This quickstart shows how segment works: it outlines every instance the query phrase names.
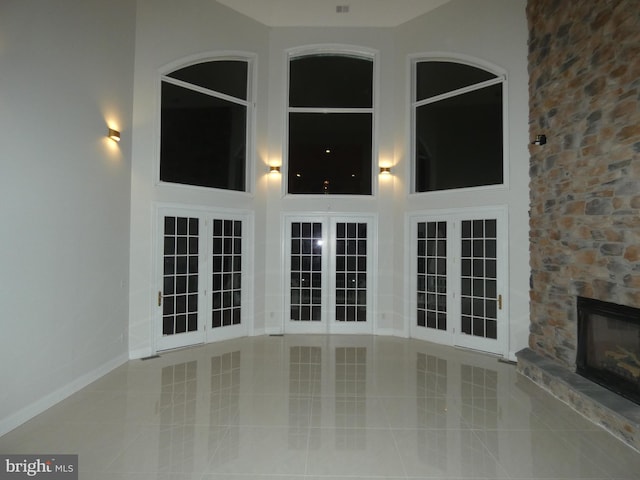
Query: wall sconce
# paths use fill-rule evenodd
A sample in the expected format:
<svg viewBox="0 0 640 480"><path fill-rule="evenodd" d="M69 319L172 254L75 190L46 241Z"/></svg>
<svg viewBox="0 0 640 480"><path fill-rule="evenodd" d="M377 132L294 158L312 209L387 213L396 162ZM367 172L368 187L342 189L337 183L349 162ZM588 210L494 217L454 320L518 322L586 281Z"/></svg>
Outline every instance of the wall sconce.
<svg viewBox="0 0 640 480"><path fill-rule="evenodd" d="M281 167L276 165L273 165L269 167L269 173L280 173L281 171Z"/></svg>
<svg viewBox="0 0 640 480"><path fill-rule="evenodd" d="M544 145L548 142L547 141L546 135L542 134L538 134L535 139L532 143L532 145Z"/></svg>
<svg viewBox="0 0 640 480"><path fill-rule="evenodd" d="M116 142L119 142L121 138L121 136L120 132L114 129L110 128L108 130L108 137L112 140Z"/></svg>
<svg viewBox="0 0 640 480"><path fill-rule="evenodd" d="M391 174L391 168L389 167L380 167L379 172L381 174L387 175Z"/></svg>

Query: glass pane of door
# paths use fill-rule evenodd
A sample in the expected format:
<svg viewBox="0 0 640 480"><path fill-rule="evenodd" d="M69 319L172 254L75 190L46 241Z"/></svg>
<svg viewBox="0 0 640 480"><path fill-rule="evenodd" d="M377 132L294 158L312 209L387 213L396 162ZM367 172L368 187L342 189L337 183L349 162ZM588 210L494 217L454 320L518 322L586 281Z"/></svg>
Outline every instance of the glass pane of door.
<svg viewBox="0 0 640 480"><path fill-rule="evenodd" d="M447 325L447 221L430 221L428 222L418 222L417 231L417 326L446 331Z"/></svg>
<svg viewBox="0 0 640 480"><path fill-rule="evenodd" d="M290 320L294 322L320 322L322 318L322 282L323 226L321 222L302 222L291 222L290 239Z"/></svg>
<svg viewBox="0 0 640 480"><path fill-rule="evenodd" d="M175 216L164 216L163 248L163 266L161 299L162 307L162 336L168 336L198 332L198 291L199 247L199 219L195 218Z"/></svg>
<svg viewBox="0 0 640 480"><path fill-rule="evenodd" d="M468 335L490 339L497 339L497 319L498 303L497 280L497 224L495 219L462 220L461 227L461 332Z"/></svg>
<svg viewBox="0 0 640 480"><path fill-rule="evenodd" d="M338 222L336 226L335 257L335 321L340 322L366 322L367 316L367 223L361 222Z"/></svg>
<svg viewBox="0 0 640 480"><path fill-rule="evenodd" d="M230 219L214 219L212 223L212 285L211 326L213 329L241 324L242 283L242 221Z"/></svg>

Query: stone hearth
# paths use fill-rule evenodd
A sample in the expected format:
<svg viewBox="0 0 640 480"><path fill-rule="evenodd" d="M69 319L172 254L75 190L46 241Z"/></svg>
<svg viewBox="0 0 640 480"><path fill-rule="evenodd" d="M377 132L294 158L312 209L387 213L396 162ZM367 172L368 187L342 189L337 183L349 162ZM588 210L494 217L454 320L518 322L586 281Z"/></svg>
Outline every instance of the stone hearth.
<svg viewBox="0 0 640 480"><path fill-rule="evenodd" d="M518 362L517 371L522 374L577 411L590 420L599 425L630 446L640 451L640 409L638 405L583 377L546 358L527 348L517 353Z"/></svg>

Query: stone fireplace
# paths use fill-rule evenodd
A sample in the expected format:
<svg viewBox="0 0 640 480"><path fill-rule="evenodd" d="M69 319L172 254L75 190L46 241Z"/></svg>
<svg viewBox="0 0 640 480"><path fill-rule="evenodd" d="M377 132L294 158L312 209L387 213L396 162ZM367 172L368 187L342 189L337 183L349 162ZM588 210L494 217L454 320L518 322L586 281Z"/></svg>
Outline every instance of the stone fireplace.
<svg viewBox="0 0 640 480"><path fill-rule="evenodd" d="M529 348L519 352L519 370L634 447L640 450L640 406L576 374L578 354L578 296L640 309L640 3L636 0L528 0L529 48L530 139L546 134L547 144L530 146L530 258L531 272Z"/></svg>

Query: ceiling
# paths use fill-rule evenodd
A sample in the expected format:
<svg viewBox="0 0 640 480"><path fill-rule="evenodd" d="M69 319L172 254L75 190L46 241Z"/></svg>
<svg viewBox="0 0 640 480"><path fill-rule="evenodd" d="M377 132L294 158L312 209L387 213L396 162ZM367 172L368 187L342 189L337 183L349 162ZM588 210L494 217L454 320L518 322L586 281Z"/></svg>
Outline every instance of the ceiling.
<svg viewBox="0 0 640 480"><path fill-rule="evenodd" d="M291 27L295 26L316 27L393 27L419 16L446 3L451 0L215 0L219 3L227 6L268 26L275 27Z"/></svg>

